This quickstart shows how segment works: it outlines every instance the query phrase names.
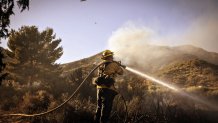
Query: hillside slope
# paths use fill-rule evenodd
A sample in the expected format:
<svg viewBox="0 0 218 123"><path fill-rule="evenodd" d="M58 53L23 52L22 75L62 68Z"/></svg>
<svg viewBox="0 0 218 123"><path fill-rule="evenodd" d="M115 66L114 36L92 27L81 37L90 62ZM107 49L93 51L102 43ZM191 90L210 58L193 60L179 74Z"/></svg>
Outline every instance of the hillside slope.
<svg viewBox="0 0 218 123"><path fill-rule="evenodd" d="M218 87L218 65L212 63L217 61L218 57L217 53L211 53L199 48L194 47L187 45L189 46L172 47L156 46L155 49L161 52L165 52L163 56L158 56L150 57L150 60L144 62L149 66L141 66L137 64L132 64L130 67L135 68L150 74L151 75L155 76L161 80L165 80L166 81L171 82L181 87L199 86L210 87L208 88L214 87ZM80 78L79 76L84 76L101 61L100 56L101 58L101 53L100 53L93 56L73 62L62 65L64 71L64 75L66 76L70 75L77 76L81 82L82 77ZM125 72L124 76L119 78L119 82L123 83L131 83L132 80L138 78L137 76L128 72ZM96 76L96 73L92 75L92 76ZM128 84L125 86L129 86ZM138 79L141 81L143 80Z"/></svg>
<svg viewBox="0 0 218 123"><path fill-rule="evenodd" d="M218 53L213 52L209 52L201 48L195 47L191 45L185 45L181 46L178 46L173 48L184 53L194 55L198 57L198 58L208 62L214 64L218 65Z"/></svg>
<svg viewBox="0 0 218 123"><path fill-rule="evenodd" d="M133 62L129 64L130 66L147 72L148 73L154 73L162 69L166 66L170 64L188 60L195 59L203 60L209 63L213 64L218 65L218 53L210 52L207 51L203 49L189 45L178 46L174 47L162 46L157 46L153 45L148 48L152 49L150 53L142 57L146 57L147 58L143 61L139 59L141 58L135 59L133 60L135 61L133 64ZM100 56L101 58L101 53L96 54L96 55L86 58L73 62L67 63L62 65L64 72L71 71L79 67L86 66L91 64L94 65L98 64L101 61ZM124 56L126 57L130 57L131 59L131 55L129 56ZM151 52L153 51L155 51L156 52Z"/></svg>
<svg viewBox="0 0 218 123"><path fill-rule="evenodd" d="M186 86L199 86L214 87L214 86L218 87L218 65L215 65L207 62L203 60L197 59L190 59L192 60L187 60L175 63L170 64L166 66L156 73L159 77L163 79L177 84L183 87Z"/></svg>
<svg viewBox="0 0 218 123"><path fill-rule="evenodd" d="M99 62L100 64L101 59L100 61L101 53L99 53L95 55L90 57L86 58L76 61L64 64L62 64L62 66L64 74L70 73L71 72L77 69L85 67L84 68L91 66L94 66L98 64Z"/></svg>

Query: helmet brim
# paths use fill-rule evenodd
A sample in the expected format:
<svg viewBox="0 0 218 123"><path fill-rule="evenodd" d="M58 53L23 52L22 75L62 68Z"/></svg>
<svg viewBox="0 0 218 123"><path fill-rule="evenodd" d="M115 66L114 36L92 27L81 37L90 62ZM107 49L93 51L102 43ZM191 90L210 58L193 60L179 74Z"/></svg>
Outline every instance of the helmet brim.
<svg viewBox="0 0 218 123"><path fill-rule="evenodd" d="M108 57L113 56L113 53L109 54L108 54L101 57L101 59L106 59Z"/></svg>

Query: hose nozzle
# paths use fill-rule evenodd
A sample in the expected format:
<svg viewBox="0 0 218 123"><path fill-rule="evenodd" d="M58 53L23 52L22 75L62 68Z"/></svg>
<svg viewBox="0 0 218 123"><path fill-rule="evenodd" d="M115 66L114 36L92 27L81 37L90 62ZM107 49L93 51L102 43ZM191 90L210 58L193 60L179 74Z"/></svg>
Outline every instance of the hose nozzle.
<svg viewBox="0 0 218 123"><path fill-rule="evenodd" d="M125 69L127 67L124 65L119 65Z"/></svg>
<svg viewBox="0 0 218 123"><path fill-rule="evenodd" d="M125 65L121 64L121 61L117 61L117 62L121 67L125 69L127 67Z"/></svg>

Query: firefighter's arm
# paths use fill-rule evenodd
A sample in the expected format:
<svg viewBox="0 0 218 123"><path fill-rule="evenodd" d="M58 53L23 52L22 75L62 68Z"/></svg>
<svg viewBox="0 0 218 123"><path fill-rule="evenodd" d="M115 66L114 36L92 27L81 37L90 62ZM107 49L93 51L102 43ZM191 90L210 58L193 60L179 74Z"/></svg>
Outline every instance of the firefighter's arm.
<svg viewBox="0 0 218 123"><path fill-rule="evenodd" d="M122 67L118 66L117 72L120 76L121 75L123 74L123 70Z"/></svg>
<svg viewBox="0 0 218 123"><path fill-rule="evenodd" d="M111 63L105 68L105 72L103 72L107 75L117 74L122 75L123 74L123 70L118 63L114 62Z"/></svg>
<svg viewBox="0 0 218 123"><path fill-rule="evenodd" d="M120 75L124 74L123 73L123 68L125 68L125 66L120 64L122 63L120 62L115 62L116 64L116 73Z"/></svg>

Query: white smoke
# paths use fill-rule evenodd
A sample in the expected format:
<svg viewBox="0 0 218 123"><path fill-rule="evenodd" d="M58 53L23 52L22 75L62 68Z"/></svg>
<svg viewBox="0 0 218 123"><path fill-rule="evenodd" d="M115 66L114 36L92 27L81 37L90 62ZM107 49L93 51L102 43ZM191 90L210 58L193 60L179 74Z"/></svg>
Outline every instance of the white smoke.
<svg viewBox="0 0 218 123"><path fill-rule="evenodd" d="M193 18L192 17L192 21L189 26L184 33L184 35L181 35L177 37L177 41L178 39L182 39L182 42L200 47L209 51L216 52L218 53L218 47L217 49L218 43L218 13L217 15L218 9L218 1L216 0L193 0L195 1L184 2L184 7L187 7L188 11L189 9L191 14L192 12L191 10L199 11L197 12L201 14L199 14Z"/></svg>
<svg viewBox="0 0 218 123"><path fill-rule="evenodd" d="M217 49L218 43L218 17L217 12L215 16L215 14L211 14L206 16L203 16L195 20L187 30L187 31L184 35L182 39L188 44L190 44L194 45L198 47L201 47L209 51L218 52L218 47Z"/></svg>
<svg viewBox="0 0 218 123"><path fill-rule="evenodd" d="M149 42L153 39L151 38L154 33L152 30L145 27L138 27L132 24L127 24L113 33L108 42L109 42L109 49L110 49L115 52L115 58L116 58L123 61L125 64L129 64L134 62L135 59L141 58L140 62L142 60L143 60L147 49L149 46Z"/></svg>
<svg viewBox="0 0 218 123"><path fill-rule="evenodd" d="M149 64L155 65L159 65L166 62L167 59L160 59L163 58L172 58L172 57L176 58L176 50L172 50L170 46L183 45L190 44L204 49L208 51L218 52L218 15L212 13L200 17L194 20L187 29L184 34L173 36L168 35L166 36L160 36L153 30L144 26L137 26L132 23L127 24L115 31L109 39L108 43L110 49L115 52L115 58L122 61L127 65L132 65L132 64L141 66L145 68L150 66ZM153 45L163 45L158 47ZM163 62L159 61L163 60Z"/></svg>
<svg viewBox="0 0 218 123"><path fill-rule="evenodd" d="M143 70L150 71L154 70L157 68L161 67L162 63L166 63L166 59L159 59L162 57L169 55L171 55L171 50L167 50L171 47L163 46L158 46L154 45L155 40L157 36L157 34L152 30L146 27L142 26L137 26L133 24L129 23L128 23L113 33L108 42L109 48L111 50L116 53L115 54L115 59L117 60L121 60L125 65L129 66L133 66L139 68Z"/></svg>

